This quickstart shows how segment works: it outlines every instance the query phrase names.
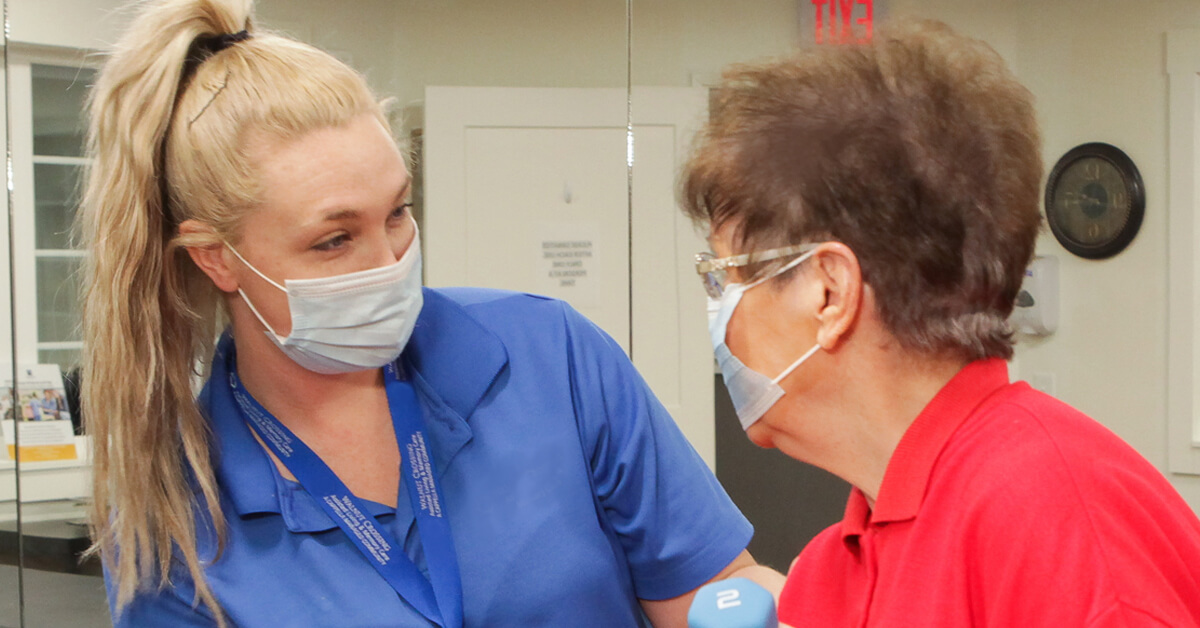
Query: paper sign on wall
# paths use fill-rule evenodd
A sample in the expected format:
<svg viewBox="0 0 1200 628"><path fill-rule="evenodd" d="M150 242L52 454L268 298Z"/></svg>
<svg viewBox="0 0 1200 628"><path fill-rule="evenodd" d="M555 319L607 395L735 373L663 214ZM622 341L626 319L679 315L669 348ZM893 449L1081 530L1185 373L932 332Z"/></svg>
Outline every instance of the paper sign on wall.
<svg viewBox="0 0 1200 628"><path fill-rule="evenodd" d="M534 249L537 292L569 302L578 310L597 306L597 288L600 265L599 228L593 223L554 223L543 225Z"/></svg>
<svg viewBox="0 0 1200 628"><path fill-rule="evenodd" d="M65 395L61 372L57 364L41 364L22 368L18 379L17 404L14 408L12 395L13 379L8 373L0 374L0 415L7 452L11 458L16 454L16 436L19 436L21 462L77 459L74 437L74 430Z"/></svg>

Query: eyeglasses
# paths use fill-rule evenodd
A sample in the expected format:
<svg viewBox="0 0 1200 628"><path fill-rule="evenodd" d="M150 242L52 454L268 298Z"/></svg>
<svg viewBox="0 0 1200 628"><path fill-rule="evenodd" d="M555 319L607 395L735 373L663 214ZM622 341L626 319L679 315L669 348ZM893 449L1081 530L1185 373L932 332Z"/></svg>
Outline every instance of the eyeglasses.
<svg viewBox="0 0 1200 628"><path fill-rule="evenodd" d="M707 294L714 299L720 299L728 285L727 274L727 268L742 267L753 264L806 253L816 248L820 243L808 243L721 258L717 258L713 252L703 252L695 255L695 265L697 273L701 276Z"/></svg>

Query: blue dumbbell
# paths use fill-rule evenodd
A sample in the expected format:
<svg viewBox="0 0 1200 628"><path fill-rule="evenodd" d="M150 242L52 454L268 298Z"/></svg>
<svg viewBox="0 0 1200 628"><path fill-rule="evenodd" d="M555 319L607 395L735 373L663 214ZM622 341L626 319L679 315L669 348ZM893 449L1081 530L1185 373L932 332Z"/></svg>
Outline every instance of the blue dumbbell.
<svg viewBox="0 0 1200 628"><path fill-rule="evenodd" d="M688 612L688 628L778 628L774 598L766 589L745 578L733 578L705 585L697 593Z"/></svg>

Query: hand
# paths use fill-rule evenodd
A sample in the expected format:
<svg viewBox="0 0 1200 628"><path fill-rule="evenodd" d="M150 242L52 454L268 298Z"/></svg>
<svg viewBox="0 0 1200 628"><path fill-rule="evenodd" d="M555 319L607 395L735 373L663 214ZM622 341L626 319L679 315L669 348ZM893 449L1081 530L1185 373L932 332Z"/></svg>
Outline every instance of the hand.
<svg viewBox="0 0 1200 628"><path fill-rule="evenodd" d="M770 591L777 603L786 577L771 568L758 564L748 551L743 550L729 565L705 584L734 577L742 577L750 580ZM687 628L687 615L696 592L700 587L680 596L666 600L641 600L643 610L655 628Z"/></svg>

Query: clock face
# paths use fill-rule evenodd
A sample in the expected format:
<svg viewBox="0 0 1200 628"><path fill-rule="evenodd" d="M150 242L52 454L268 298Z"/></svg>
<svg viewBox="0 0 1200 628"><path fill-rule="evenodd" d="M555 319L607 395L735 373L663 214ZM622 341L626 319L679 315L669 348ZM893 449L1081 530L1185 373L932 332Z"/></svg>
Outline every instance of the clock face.
<svg viewBox="0 0 1200 628"><path fill-rule="evenodd" d="M1056 237L1068 250L1083 257L1096 259L1113 256L1128 245L1140 226L1144 204L1141 179L1134 165L1122 151L1106 144L1086 144L1070 151L1056 165L1047 184L1046 203L1047 219Z"/></svg>

